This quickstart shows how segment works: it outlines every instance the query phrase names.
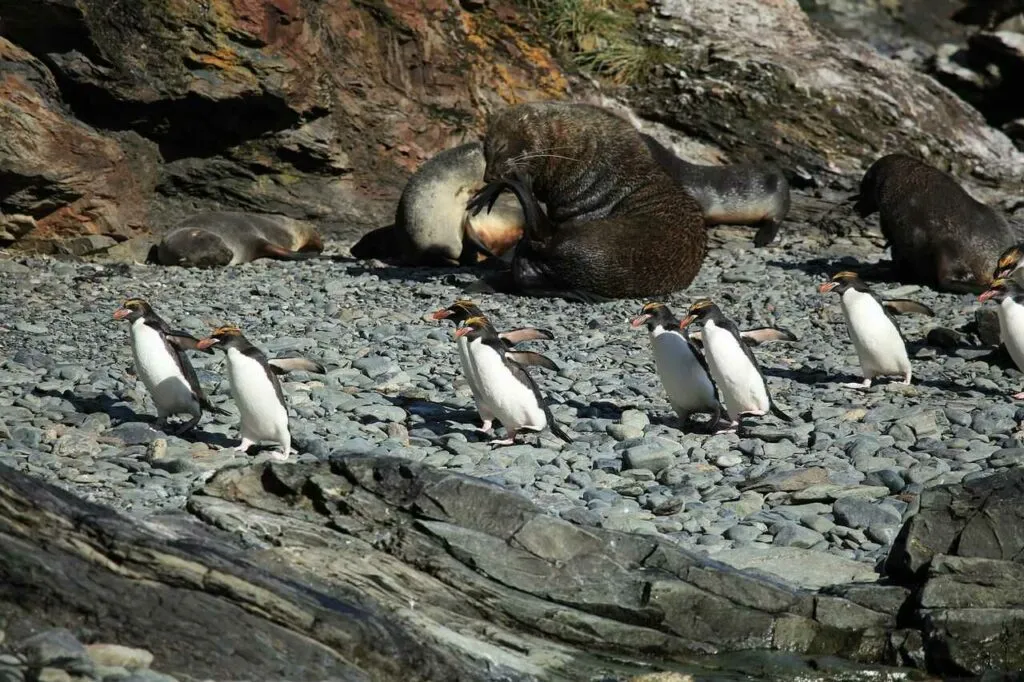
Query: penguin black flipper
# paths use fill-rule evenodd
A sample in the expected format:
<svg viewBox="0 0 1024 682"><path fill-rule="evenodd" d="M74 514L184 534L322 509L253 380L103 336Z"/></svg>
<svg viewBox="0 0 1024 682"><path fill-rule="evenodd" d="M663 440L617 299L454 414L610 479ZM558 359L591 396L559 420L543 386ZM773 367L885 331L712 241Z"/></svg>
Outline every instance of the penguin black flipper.
<svg viewBox="0 0 1024 682"><path fill-rule="evenodd" d="M201 349L197 347L199 339L184 331L172 331L168 328L164 335L170 343L184 350L189 350L211 355L214 353L213 348L207 348Z"/></svg>
<svg viewBox="0 0 1024 682"><path fill-rule="evenodd" d="M146 321L147 325L152 326L160 332L168 352L175 361L189 386L196 400L203 409L222 415L228 415L229 413L211 403L203 391L197 375L186 354L186 350L196 350L207 353L206 349L200 349L196 347L198 340L186 332L178 332L172 331L167 323L154 312ZM177 431L175 435L180 435L194 426L199 421L195 418Z"/></svg>
<svg viewBox="0 0 1024 682"><path fill-rule="evenodd" d="M919 314L934 317L935 313L932 309L925 305L909 299L888 299L886 300L879 300L883 307L888 311L895 314Z"/></svg>
<svg viewBox="0 0 1024 682"><path fill-rule="evenodd" d="M785 421L792 422L793 418L781 410L775 402L772 393L769 389L768 384L764 377L764 374L757 360L748 344L744 342L738 327L731 320L724 318L715 322L717 326L725 327L734 337L747 358L760 376L765 386L765 391L769 401L769 407L772 414Z"/></svg>
<svg viewBox="0 0 1024 682"><path fill-rule="evenodd" d="M551 340L555 338L551 330L527 327L498 333L499 338L510 347L522 342L532 340Z"/></svg>
<svg viewBox="0 0 1024 682"><path fill-rule="evenodd" d="M544 412L549 428L554 435L568 443L573 443L572 439L564 432L555 420L546 401L544 399L536 383L522 365L511 359L506 355L506 363L515 378L523 384L530 387L539 405Z"/></svg>
<svg viewBox="0 0 1024 682"><path fill-rule="evenodd" d="M542 354L531 351L514 351L508 350L504 353L506 358L524 366L538 366L555 372L559 371L558 365Z"/></svg>

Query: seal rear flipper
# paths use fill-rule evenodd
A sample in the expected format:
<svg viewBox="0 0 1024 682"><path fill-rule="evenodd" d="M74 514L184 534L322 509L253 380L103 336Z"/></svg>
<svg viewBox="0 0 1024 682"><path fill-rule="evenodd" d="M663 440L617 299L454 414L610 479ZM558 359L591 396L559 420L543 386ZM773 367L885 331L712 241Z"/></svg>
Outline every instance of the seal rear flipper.
<svg viewBox="0 0 1024 682"><path fill-rule="evenodd" d="M881 301L882 305L892 313L897 314L909 314L914 313L933 317L935 315L934 311L927 306L918 302L908 299L891 299Z"/></svg>
<svg viewBox="0 0 1024 682"><path fill-rule="evenodd" d="M554 336L551 330L534 328L522 328L498 333L498 337L510 345L515 345L522 342L532 340L552 340Z"/></svg>
<svg viewBox="0 0 1024 682"><path fill-rule="evenodd" d="M476 257L477 253L481 254L491 259L500 260L501 258L491 250L474 228L468 212L463 218L463 251L460 255L460 264L471 264L477 261Z"/></svg>
<svg viewBox="0 0 1024 682"><path fill-rule="evenodd" d="M318 251L293 251L278 245L266 242L261 245L259 250L263 256L274 259L295 261L313 259L320 255Z"/></svg>
<svg viewBox="0 0 1024 682"><path fill-rule="evenodd" d="M761 223L754 237L753 242L756 247L764 247L774 242L778 234L781 225L781 221L775 220L769 220Z"/></svg>
<svg viewBox="0 0 1024 682"><path fill-rule="evenodd" d="M555 372L559 371L558 365L542 354L531 351L507 351L505 356L509 359L516 362L521 365L541 367Z"/></svg>

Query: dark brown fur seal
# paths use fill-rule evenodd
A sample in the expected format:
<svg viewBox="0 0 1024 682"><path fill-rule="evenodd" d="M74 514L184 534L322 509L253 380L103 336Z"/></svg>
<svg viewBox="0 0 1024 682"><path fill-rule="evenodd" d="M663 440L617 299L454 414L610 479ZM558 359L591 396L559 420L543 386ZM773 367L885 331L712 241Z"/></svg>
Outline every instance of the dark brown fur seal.
<svg viewBox="0 0 1024 682"><path fill-rule="evenodd" d="M790 209L790 191L788 182L780 169L770 164L733 164L721 166L709 166L692 164L682 159L651 136L641 133L643 139L657 162L701 204L707 224L755 225L759 228L754 237L754 246L763 247L775 240L780 226Z"/></svg>
<svg viewBox="0 0 1024 682"><path fill-rule="evenodd" d="M477 261L480 254L473 244L482 243L487 251L499 256L513 247L523 234L523 213L516 198L507 194L500 197L492 211L470 216L465 207L471 196L482 187L485 164L481 142L471 142L442 151L424 163L409 179L399 200L393 225L370 232L349 249L355 258L377 258L412 265L442 265L469 264ZM471 231L474 239L464 240L465 231Z"/></svg>
<svg viewBox="0 0 1024 682"><path fill-rule="evenodd" d="M486 186L470 204L476 211L485 208L502 190L511 189L521 200L526 218L526 233L515 249L510 272L513 290L533 295L569 297L585 301L618 298L659 296L687 287L698 274L706 253L707 235L701 206L657 164L637 130L627 121L609 111L593 105L558 102L526 103L507 108L491 117L484 141Z"/></svg>
<svg viewBox="0 0 1024 682"><path fill-rule="evenodd" d="M167 233L157 247L157 262L164 265L179 265L189 267L218 267L248 262L260 258L299 260L317 256L323 249L321 238L311 224L281 215L223 211L198 214L187 219Z"/></svg>
<svg viewBox="0 0 1024 682"><path fill-rule="evenodd" d="M995 210L971 197L952 176L915 158L902 154L890 154L875 161L864 175L854 209L864 218L878 211L882 231L891 246L894 269L902 281L920 283L942 290L959 292L974 291L987 286L992 280L992 267L1004 249L1020 240L1020 234Z"/></svg>

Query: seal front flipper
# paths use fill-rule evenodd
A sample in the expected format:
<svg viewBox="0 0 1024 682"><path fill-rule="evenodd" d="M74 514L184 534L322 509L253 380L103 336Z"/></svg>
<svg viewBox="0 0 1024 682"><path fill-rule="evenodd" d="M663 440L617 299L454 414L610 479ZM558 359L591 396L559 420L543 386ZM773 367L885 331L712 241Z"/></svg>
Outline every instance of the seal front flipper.
<svg viewBox="0 0 1024 682"><path fill-rule="evenodd" d="M908 299L890 299L881 301L882 305L891 313L896 314L909 314L914 313L932 317L935 315L934 311L927 306L918 302Z"/></svg>

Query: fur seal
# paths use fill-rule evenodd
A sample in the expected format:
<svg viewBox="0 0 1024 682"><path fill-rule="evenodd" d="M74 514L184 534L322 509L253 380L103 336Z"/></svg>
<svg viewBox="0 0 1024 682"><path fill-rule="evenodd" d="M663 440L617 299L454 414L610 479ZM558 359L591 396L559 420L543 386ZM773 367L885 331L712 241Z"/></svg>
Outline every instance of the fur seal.
<svg viewBox="0 0 1024 682"><path fill-rule="evenodd" d="M970 196L952 176L916 158L902 154L889 154L875 161L864 174L854 208L863 218L878 211L882 233L891 245L894 270L904 276L905 281L920 283L942 290L957 292L974 291L992 282L992 265L1006 247L1020 240L1021 235L992 208Z"/></svg>
<svg viewBox="0 0 1024 682"><path fill-rule="evenodd" d="M164 265L179 265L189 267L218 267L248 262L260 258L271 258L285 260L300 260L317 256L323 249L322 239L311 224L281 215L225 211L212 211L195 215L183 221L164 236L157 248L157 263Z"/></svg>
<svg viewBox="0 0 1024 682"><path fill-rule="evenodd" d="M508 107L491 117L484 140L485 186L469 205L477 213L495 201L500 192L510 188L521 201L525 218L525 234L515 248L509 275L511 282L495 287L538 296L560 296L584 301L661 296L687 287L699 272L708 248L702 207L661 168L632 124L610 111L590 104L559 102L532 102Z"/></svg>
<svg viewBox="0 0 1024 682"><path fill-rule="evenodd" d="M405 185L397 207L393 225L372 231L359 240L350 250L355 258L393 259L406 264L437 265L471 264L479 258L475 243L482 243L489 252L499 256L513 247L523 233L523 213L516 198L508 194L500 196L491 211L472 216L466 210L467 203L473 194L482 187L485 167L482 143L470 142L439 152L416 170ZM463 240L466 230L472 231L474 240Z"/></svg>
<svg viewBox="0 0 1024 682"><path fill-rule="evenodd" d="M667 173L699 202L703 210L707 224L756 225L758 229L753 240L756 247L762 247L774 242L781 224L788 214L791 202L789 184L781 170L770 164L737 164L714 166L692 164L680 158L650 135L639 133L652 155Z"/></svg>

